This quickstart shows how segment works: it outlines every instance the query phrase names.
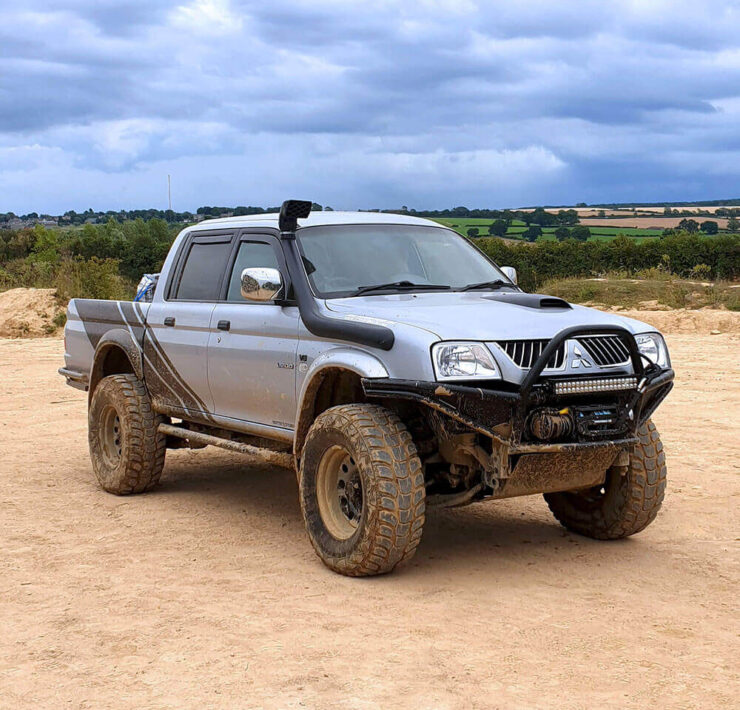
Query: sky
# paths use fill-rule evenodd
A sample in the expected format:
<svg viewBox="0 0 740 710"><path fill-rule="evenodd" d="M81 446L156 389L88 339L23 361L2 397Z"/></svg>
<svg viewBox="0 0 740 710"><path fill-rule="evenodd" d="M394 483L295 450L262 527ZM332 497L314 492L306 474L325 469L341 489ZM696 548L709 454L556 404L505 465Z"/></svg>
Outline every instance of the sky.
<svg viewBox="0 0 740 710"><path fill-rule="evenodd" d="M184 0L0 0L0 211L58 213L68 210L167 208L167 174L171 175L173 210L193 210L202 205L279 205L286 198L308 199L337 209L384 208L506 207L625 201L656 202L740 197L740 2L637 0L487 0L260 0Z"/></svg>

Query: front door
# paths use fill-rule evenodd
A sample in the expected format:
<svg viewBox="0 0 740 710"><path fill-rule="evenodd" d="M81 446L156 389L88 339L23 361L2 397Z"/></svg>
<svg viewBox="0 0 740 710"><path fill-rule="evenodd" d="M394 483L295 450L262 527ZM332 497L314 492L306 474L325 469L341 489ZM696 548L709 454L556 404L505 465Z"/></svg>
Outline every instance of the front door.
<svg viewBox="0 0 740 710"><path fill-rule="evenodd" d="M173 276L164 287L162 295L156 294L147 315L147 330L144 341L144 372L148 388L157 407L163 406L187 416L213 412L213 399L209 390L206 364L211 318L220 294L225 272L232 250L234 232L199 235L186 238L173 268Z"/></svg>
<svg viewBox="0 0 740 710"><path fill-rule="evenodd" d="M274 302L258 303L245 300L241 295L241 272L247 267L272 267L286 273L282 252L275 237L250 233L240 236L231 259L222 301L216 305L211 317L211 328L208 350L208 378L216 415L288 429L294 428L296 400L295 390L299 316L297 306L280 306Z"/></svg>

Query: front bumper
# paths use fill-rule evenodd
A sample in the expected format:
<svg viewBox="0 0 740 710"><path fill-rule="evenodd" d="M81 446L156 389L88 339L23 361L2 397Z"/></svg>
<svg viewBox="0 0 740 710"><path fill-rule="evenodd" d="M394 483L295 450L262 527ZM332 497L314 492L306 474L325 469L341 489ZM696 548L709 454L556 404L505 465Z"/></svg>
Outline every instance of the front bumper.
<svg viewBox="0 0 740 710"><path fill-rule="evenodd" d="M645 367L633 336L624 328L612 326L567 328L556 335L543 351L518 389L511 389L395 379L363 379L363 386L366 396L376 398L398 398L416 401L445 415L465 428L479 432L510 448L510 453L562 451L568 448L601 445L607 442L633 443L638 429L652 414L673 387L674 371L669 368L663 369L651 364ZM540 377L557 346L574 336L612 332L624 337L630 349L632 373L628 378L608 377L601 375L578 378L579 385L593 383L595 389L604 382L617 382L617 387L600 389L596 391L563 391L563 379L573 382L573 378ZM578 417L608 406L613 413L614 427L594 431L579 426L568 440L557 443L527 443L526 420L531 410L542 407L562 408L571 407ZM619 389L619 381L630 379L632 386Z"/></svg>
<svg viewBox="0 0 740 710"><path fill-rule="evenodd" d="M638 428L649 418L673 386L674 373L671 368L644 377L637 389L614 393L599 392L591 394L555 395L553 386L546 385L535 387L523 397L522 393L444 383L393 379L364 379L362 383L366 396L376 398L396 398L414 400L444 414L468 428L503 442L515 444L521 449L561 450L564 446L595 443L594 437L578 436L576 441L558 444L537 444L529 446L521 443L524 438L524 424L528 411L535 407L557 406L590 407L606 403L617 406L626 418L623 438L634 437Z"/></svg>

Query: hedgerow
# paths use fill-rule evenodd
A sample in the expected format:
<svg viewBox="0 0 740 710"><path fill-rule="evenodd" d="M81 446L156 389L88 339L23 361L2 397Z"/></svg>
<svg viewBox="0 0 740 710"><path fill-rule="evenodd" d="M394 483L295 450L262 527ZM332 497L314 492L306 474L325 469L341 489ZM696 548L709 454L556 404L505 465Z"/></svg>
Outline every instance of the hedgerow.
<svg viewBox="0 0 740 710"><path fill-rule="evenodd" d="M661 268L666 271L687 278L694 276L699 265L708 279L736 280L740 275L740 236L729 234L707 237L685 233L678 233L640 242L621 236L609 241L589 241L584 243L571 240L560 242L548 241L531 244L514 244L495 238L482 238L474 240L474 244L500 265L514 266L518 272L520 285L526 290L534 290L550 279L585 276L599 276L607 273L620 272L632 274L652 268Z"/></svg>

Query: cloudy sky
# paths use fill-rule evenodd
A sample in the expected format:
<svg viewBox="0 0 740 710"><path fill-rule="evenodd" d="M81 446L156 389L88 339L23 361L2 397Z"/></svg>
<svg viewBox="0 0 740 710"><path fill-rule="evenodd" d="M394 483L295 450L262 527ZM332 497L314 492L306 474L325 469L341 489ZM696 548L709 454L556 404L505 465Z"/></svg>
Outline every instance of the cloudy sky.
<svg viewBox="0 0 740 710"><path fill-rule="evenodd" d="M635 0L487 0L183 0L0 0L0 212L167 207L167 173L172 175L174 209L185 210L208 204L277 204L287 197L311 199L337 208L484 206L493 207L584 202L740 198L740 2Z"/></svg>

